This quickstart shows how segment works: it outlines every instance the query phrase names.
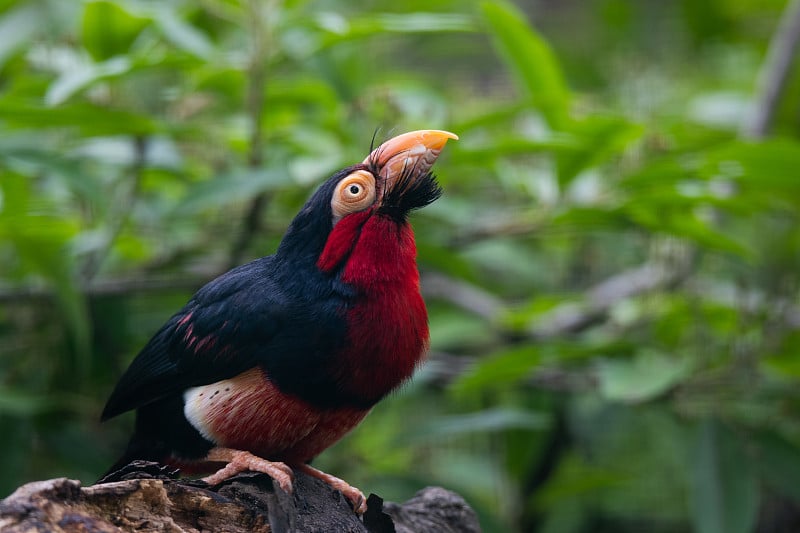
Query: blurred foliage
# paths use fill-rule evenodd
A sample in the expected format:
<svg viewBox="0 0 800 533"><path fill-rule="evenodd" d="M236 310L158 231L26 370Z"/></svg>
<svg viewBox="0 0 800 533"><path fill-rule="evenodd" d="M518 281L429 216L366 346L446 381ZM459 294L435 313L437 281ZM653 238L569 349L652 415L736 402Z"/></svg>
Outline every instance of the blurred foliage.
<svg viewBox="0 0 800 533"><path fill-rule="evenodd" d="M799 68L789 80L769 137L755 140L739 135L759 88L756 80L785 4L784 0L544 0L520 3L459 1L213 0L1 0L0 5L0 441L0 495L32 479L69 475L90 483L116 458L132 421L129 415L100 426L97 415L116 378L149 337L202 283L233 265L274 250L288 222L316 184L337 169L363 158L372 138L417 128L445 128L461 135L436 165L446 196L414 217L432 332L431 359L409 386L379 405L361 427L319 458L318 465L385 499L403 500L425 485L439 484L462 493L478 511L486 531L745 533L800 529L800 130Z"/></svg>

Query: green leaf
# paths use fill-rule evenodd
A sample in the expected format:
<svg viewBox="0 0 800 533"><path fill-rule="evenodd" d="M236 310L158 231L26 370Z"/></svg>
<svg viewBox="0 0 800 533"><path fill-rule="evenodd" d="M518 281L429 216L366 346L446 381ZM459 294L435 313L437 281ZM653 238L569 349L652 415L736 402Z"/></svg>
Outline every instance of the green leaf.
<svg viewBox="0 0 800 533"><path fill-rule="evenodd" d="M794 380L800 377L800 357L797 356L800 351L800 331L794 330L783 335L780 344L770 353L760 359L760 365L765 373L771 373L778 376Z"/></svg>
<svg viewBox="0 0 800 533"><path fill-rule="evenodd" d="M658 189L666 186L674 188L676 183L687 180L691 175L695 175L700 158L696 156L691 156L670 154L670 155L651 159L634 172L623 177L620 182L621 189L636 194L645 194L654 188Z"/></svg>
<svg viewBox="0 0 800 533"><path fill-rule="evenodd" d="M527 22L523 14L508 2L482 2L482 10L492 39L500 55L515 75L521 90L529 97L531 102L542 114L553 129L560 129L568 117L570 95L558 62L546 41Z"/></svg>
<svg viewBox="0 0 800 533"><path fill-rule="evenodd" d="M631 228L631 219L627 217L622 209L611 207L595 207L573 206L554 217L550 223L551 228L582 231L586 232L593 231L622 231Z"/></svg>
<svg viewBox="0 0 800 533"><path fill-rule="evenodd" d="M472 264L455 251L448 248L436 239L431 239L422 236L422 231L432 232L434 224L422 224L414 219L415 228L420 228L419 237L417 241L418 263L423 270L431 269L458 278L473 282L475 281L475 275Z"/></svg>
<svg viewBox="0 0 800 533"><path fill-rule="evenodd" d="M598 365L599 390L601 395L610 401L640 402L652 399L666 392L688 374L690 368L687 360L668 356L651 350L643 350L632 359L619 359L601 360Z"/></svg>
<svg viewBox="0 0 800 533"><path fill-rule="evenodd" d="M770 433L760 436L758 441L759 451L759 468L762 476L768 485L789 497L796 502L800 502L800 448L782 437L776 433Z"/></svg>
<svg viewBox="0 0 800 533"><path fill-rule="evenodd" d="M84 295L79 291L73 278L73 258L68 252L69 239L77 232L77 224L65 218L37 214L45 206L33 199L26 178L8 173L0 183L4 201L0 207L0 242L11 242L18 260L27 272L39 274L51 284L72 340L75 358L72 364L78 377L83 378L88 374L90 363L90 324Z"/></svg>
<svg viewBox="0 0 800 533"><path fill-rule="evenodd" d="M451 385L451 391L456 395L466 395L490 387L501 387L518 381L528 376L532 369L541 362L541 354L537 346L529 345L522 347L503 351L479 361L472 369L461 376Z"/></svg>
<svg viewBox="0 0 800 533"><path fill-rule="evenodd" d="M595 465L586 457L574 450L567 450L558 464L554 465L554 470L547 482L533 497L534 505L540 509L548 509L572 501L578 501L592 494L613 488L621 483L621 474L606 468Z"/></svg>
<svg viewBox="0 0 800 533"><path fill-rule="evenodd" d="M491 329L484 320L463 312L450 311L452 312L437 312L435 317L431 318L430 324L431 338L431 349L443 351L462 349L466 346L482 346L489 345L493 339Z"/></svg>
<svg viewBox="0 0 800 533"><path fill-rule="evenodd" d="M576 140L576 149L558 151L556 159L559 182L563 185L570 183L580 172L606 162L615 157L620 157L627 146L642 136L644 129L640 126L632 123L620 117L598 115L594 115L578 121L572 121L566 129L571 137Z"/></svg>
<svg viewBox="0 0 800 533"><path fill-rule="evenodd" d="M389 33L398 33L402 34L413 33L472 32L476 31L475 21L472 17L457 13L416 12L412 13L377 13L366 16L347 18L337 13L329 12L316 14L315 20L317 27L327 32L322 46L329 46L347 40L362 38Z"/></svg>
<svg viewBox="0 0 800 533"><path fill-rule="evenodd" d="M247 200L264 191L282 188L292 184L288 171L276 169L264 170L255 170L240 168L234 171L218 176L213 179L194 185L176 208L176 212L182 214L197 212L206 209L222 207L233 203Z"/></svg>
<svg viewBox="0 0 800 533"><path fill-rule="evenodd" d="M488 109L481 108L476 115L465 117L453 117L456 121L451 124L452 131L456 131L460 134L465 134L470 129L494 126L501 126L510 123L519 116L524 111L528 108L518 102L500 104L496 104Z"/></svg>
<svg viewBox="0 0 800 533"><path fill-rule="evenodd" d="M691 458L693 463L690 491L690 502L692 522L696 533L751 533L754 529L758 513L759 499L758 483L752 462L745 453L738 436L727 430L716 420L708 419L700 424L697 431L695 447Z"/></svg>
<svg viewBox="0 0 800 533"><path fill-rule="evenodd" d="M108 0L90 0L85 3L82 21L82 41L84 46L94 59L100 61L128 52L131 46L140 33L150 23L149 19L133 14L122 7L122 2L116 2Z"/></svg>
<svg viewBox="0 0 800 533"><path fill-rule="evenodd" d="M9 415L19 417L27 417L45 413L60 412L76 410L80 402L73 398L56 397L51 395L44 397L42 395L23 390L7 388L0 388L0 415Z"/></svg>
<svg viewBox="0 0 800 533"><path fill-rule="evenodd" d="M712 250L734 254L743 258L751 258L754 252L744 243L712 227L712 222L704 222L692 211L698 202L694 199L688 199L676 194L666 194L649 198L636 197L630 200L623 209L633 222L653 232L677 236L699 244L708 250Z"/></svg>
<svg viewBox="0 0 800 533"><path fill-rule="evenodd" d="M537 140L526 139L517 135L507 135L499 134L487 139L470 142L459 143L454 147L454 151L459 154L459 159L463 161L474 161L485 162L498 157L518 155L528 155L540 153L574 154L580 150L579 141L570 135L559 135Z"/></svg>
<svg viewBox="0 0 800 533"><path fill-rule="evenodd" d="M800 142L788 139L775 139L758 143L737 141L727 143L714 150L709 151L702 172L709 177L729 178L750 189L762 189L797 192L800 188L800 182L797 178L797 170L800 166Z"/></svg>
<svg viewBox="0 0 800 533"><path fill-rule="evenodd" d="M127 111L86 104L71 104L51 108L12 99L0 99L0 113L6 126L21 128L36 128L43 129L70 127L76 129L86 136L114 135L121 134L143 135L158 131L157 123L148 117Z"/></svg>
<svg viewBox="0 0 800 533"><path fill-rule="evenodd" d="M429 33L452 32L471 32L476 30L474 20L469 16L462 14L454 13L416 12L414 13L380 13L366 17L353 19L349 21L351 35L365 35L388 32L395 33Z"/></svg>
<svg viewBox="0 0 800 533"><path fill-rule="evenodd" d="M513 429L540 430L548 428L551 420L549 415L536 412L532 412L510 407L499 407L466 414L452 415L435 417L430 422L415 430L411 437L413 441L439 439L481 432L495 432Z"/></svg>
<svg viewBox="0 0 800 533"><path fill-rule="evenodd" d="M130 59L126 57L114 57L101 63L88 64L78 67L63 74L49 87L45 96L45 102L49 105L59 105L68 99L75 93L99 80L121 75L130 71L132 66Z"/></svg>
<svg viewBox="0 0 800 533"><path fill-rule="evenodd" d="M171 42L179 48L201 59L207 59L211 57L214 51L214 46L207 36L189 23L181 18L171 9L167 5L162 5L157 8L156 13L154 17L154 21L166 39Z"/></svg>
<svg viewBox="0 0 800 533"><path fill-rule="evenodd" d="M33 39L40 27L40 19L42 15L37 4L28 2L6 12L0 19L0 68L16 52L22 48L28 42Z"/></svg>

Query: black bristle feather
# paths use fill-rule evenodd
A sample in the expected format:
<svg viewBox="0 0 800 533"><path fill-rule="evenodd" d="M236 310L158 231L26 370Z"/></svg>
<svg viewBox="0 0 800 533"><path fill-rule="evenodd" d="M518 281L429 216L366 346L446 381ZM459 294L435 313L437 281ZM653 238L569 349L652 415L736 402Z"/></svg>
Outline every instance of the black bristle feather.
<svg viewBox="0 0 800 533"><path fill-rule="evenodd" d="M434 175L429 172L420 177L415 177L413 167L404 171L389 190L385 192L380 210L380 212L387 214L399 220L403 220L411 211L425 207L440 198L443 192Z"/></svg>

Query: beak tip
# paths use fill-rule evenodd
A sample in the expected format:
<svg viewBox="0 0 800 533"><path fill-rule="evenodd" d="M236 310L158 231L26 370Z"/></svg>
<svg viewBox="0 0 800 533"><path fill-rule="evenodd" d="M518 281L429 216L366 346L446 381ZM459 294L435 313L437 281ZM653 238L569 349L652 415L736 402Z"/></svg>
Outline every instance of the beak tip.
<svg viewBox="0 0 800 533"><path fill-rule="evenodd" d="M425 145L429 148L440 149L446 144L448 140L458 140L459 138L457 134L443 130L420 130L422 131L415 132L418 140L421 144Z"/></svg>

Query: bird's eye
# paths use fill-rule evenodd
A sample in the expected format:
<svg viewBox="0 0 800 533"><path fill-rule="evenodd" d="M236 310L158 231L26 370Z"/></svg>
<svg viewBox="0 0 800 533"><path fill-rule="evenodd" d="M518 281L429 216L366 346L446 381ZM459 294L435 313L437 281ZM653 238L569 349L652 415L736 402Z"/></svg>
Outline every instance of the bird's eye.
<svg viewBox="0 0 800 533"><path fill-rule="evenodd" d="M372 205L375 199L376 189L374 176L365 170L357 170L341 180L337 186L331 201L331 205L334 219L334 223L346 215L352 213L363 210Z"/></svg>

